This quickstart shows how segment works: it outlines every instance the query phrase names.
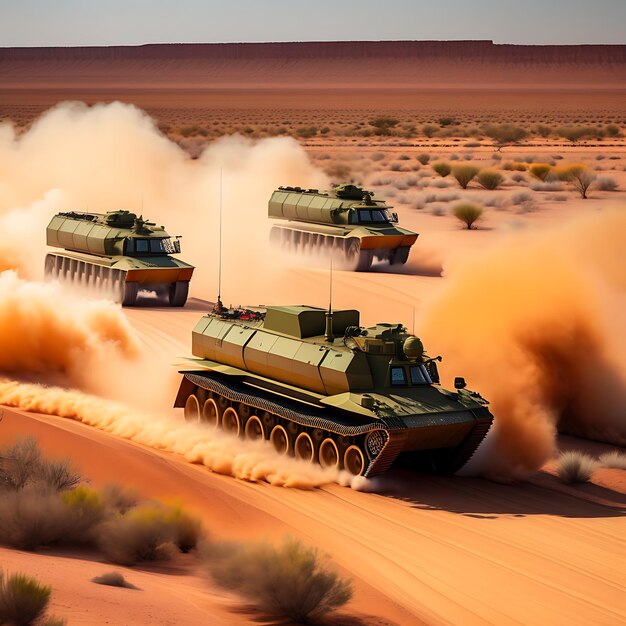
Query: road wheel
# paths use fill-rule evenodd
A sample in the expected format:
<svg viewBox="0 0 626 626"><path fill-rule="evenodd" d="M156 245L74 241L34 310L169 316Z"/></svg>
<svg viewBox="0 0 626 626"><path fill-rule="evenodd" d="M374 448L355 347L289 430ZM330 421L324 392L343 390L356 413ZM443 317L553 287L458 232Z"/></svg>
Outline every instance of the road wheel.
<svg viewBox="0 0 626 626"><path fill-rule="evenodd" d="M265 435L263 425L260 419L255 415L251 415L247 421L245 427L245 438L249 440L261 440L265 438Z"/></svg>
<svg viewBox="0 0 626 626"><path fill-rule="evenodd" d="M288 435L284 427L280 425L276 425L271 432L270 440L275 449L278 453L284 455L288 453L289 447L289 440Z"/></svg>
<svg viewBox="0 0 626 626"><path fill-rule="evenodd" d="M176 307L182 307L185 305L188 295L189 285L189 281L176 281L170 285L169 292L169 301L171 306Z"/></svg>
<svg viewBox="0 0 626 626"><path fill-rule="evenodd" d="M294 446L294 452L296 458L304 461L311 462L314 456L314 447L312 439L308 433L302 432L297 436Z"/></svg>
<svg viewBox="0 0 626 626"><path fill-rule="evenodd" d="M324 468L338 468L339 464L339 451L335 442L330 438L326 438L322 443L319 450L319 464Z"/></svg>
<svg viewBox="0 0 626 626"><path fill-rule="evenodd" d="M136 303L139 290L139 283L133 282L131 283L125 282L121 284L122 296L121 302L123 306L134 306Z"/></svg>
<svg viewBox="0 0 626 626"><path fill-rule="evenodd" d="M224 412L222 419L222 426L223 430L235 436L239 436L241 429L241 422L238 414L236 410L232 407L228 407Z"/></svg>
<svg viewBox="0 0 626 626"><path fill-rule="evenodd" d="M207 398L204 403L202 411L202 421L212 426L219 426L219 412L217 404L213 398Z"/></svg>
<svg viewBox="0 0 626 626"><path fill-rule="evenodd" d="M186 421L197 422L200 420L200 405L197 397L194 393L188 396L188 397L185 403L184 410L184 416Z"/></svg>
<svg viewBox="0 0 626 626"><path fill-rule="evenodd" d="M348 447L344 455L344 469L356 476L361 475L365 469L365 459L363 453L359 447L353 444L352 446Z"/></svg>

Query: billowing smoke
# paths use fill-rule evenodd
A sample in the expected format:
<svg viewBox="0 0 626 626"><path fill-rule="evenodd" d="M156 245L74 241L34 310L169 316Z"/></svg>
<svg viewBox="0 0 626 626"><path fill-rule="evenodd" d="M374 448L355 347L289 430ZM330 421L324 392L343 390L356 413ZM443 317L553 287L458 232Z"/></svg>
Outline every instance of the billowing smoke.
<svg viewBox="0 0 626 626"><path fill-rule="evenodd" d="M284 263L274 255L268 241L267 201L273 189L282 184L324 188L328 181L310 162L305 152L294 139L283 137L254 141L238 136L227 136L211 143L196 161L191 159L181 148L159 132L153 120L134 106L118 103L90 107L81 103L64 103L43 114L22 136L9 124L0 125L0 213L36 211L39 219L28 224L30 256L26 259L13 253L10 265L35 277L42 276L46 221L58 210L97 211L128 209L165 226L171 234L183 236L181 258L197 266L192 286L192 294L210 299L216 296L219 240L219 208L222 204L222 256L224 301L236 304L266 302L273 288L279 284ZM47 212L35 208L43 203L48 205ZM49 198L52 189L61 190L56 197Z"/></svg>
<svg viewBox="0 0 626 626"><path fill-rule="evenodd" d="M491 408L496 417L494 428L466 471L508 480L540 467L554 451L556 428L620 444L626 444L626 359L624 323L626 308L626 213L619 211L587 216L550 232L517 234L477 258L452 264L445 289L425 307L422 326L423 339L445 357L445 371L452 376L465 375L471 388L477 389L492 402Z"/></svg>
<svg viewBox="0 0 626 626"><path fill-rule="evenodd" d="M0 380L0 404L31 411L73 419L113 434L154 448L171 452L182 456L190 462L203 465L215 472L254 482L264 481L273 485L305 489L312 488L340 480L337 471L323 469L319 466L280 456L265 442L243 441L209 427L184 423L166 417L131 410L126 406L89 395L56 387L51 387Z"/></svg>

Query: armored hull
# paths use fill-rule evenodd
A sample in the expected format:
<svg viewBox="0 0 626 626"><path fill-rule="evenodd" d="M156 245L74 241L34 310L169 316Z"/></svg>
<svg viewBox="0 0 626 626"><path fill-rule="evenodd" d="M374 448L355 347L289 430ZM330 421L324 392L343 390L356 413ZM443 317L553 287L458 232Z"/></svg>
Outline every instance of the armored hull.
<svg viewBox="0 0 626 626"><path fill-rule="evenodd" d="M45 277L77 282L112 298L126 306L131 306L136 303L140 290L152 291L167 298L171 306L184 306L194 267L172 256L180 252L179 239L172 239L162 227L158 227L127 211L116 211L103 214L68 212L55 215L47 228L47 244L52 247L63 248L63 252L47 254L45 264Z"/></svg>
<svg viewBox="0 0 626 626"><path fill-rule="evenodd" d="M462 382L454 392L440 386L435 361L425 354L420 341L398 324L382 324L369 328L360 328L358 311L335 311L331 315L315 307L294 306L290 307L269 307L265 313L219 311L201 318L192 334L193 361L189 368L181 370L183 377L174 406L183 408L186 419L209 423L248 439L268 439L279 452L328 467L343 468L355 475L374 476L387 470L399 456L417 465L441 473L455 472L469 459L488 431L493 418L480 394L466 390Z"/></svg>
<svg viewBox="0 0 626 626"><path fill-rule="evenodd" d="M373 200L373 193L352 185L342 185L324 193L311 189L306 190L290 187L281 187L273 193L268 205L268 216L277 222L272 228L270 236L274 244L288 250L297 251L304 254L317 254L332 255L347 269L358 271L367 271L375 259L388 262L392 265L404 264L408 259L410 249L417 239L418 235L397 225L397 215L391 212L384 201Z"/></svg>

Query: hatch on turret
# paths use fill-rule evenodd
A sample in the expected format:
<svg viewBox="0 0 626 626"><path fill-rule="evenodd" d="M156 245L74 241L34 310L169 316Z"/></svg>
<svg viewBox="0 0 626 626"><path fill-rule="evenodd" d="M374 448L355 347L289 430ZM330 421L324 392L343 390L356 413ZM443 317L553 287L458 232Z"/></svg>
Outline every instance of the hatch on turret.
<svg viewBox="0 0 626 626"><path fill-rule="evenodd" d="M268 306L263 326L265 329L285 334L301 339L325 335L326 310L321 308L302 305L295 305L291 306ZM347 327L360 325L360 318L358 310L334 310L333 315L333 331L336 336L343 336Z"/></svg>

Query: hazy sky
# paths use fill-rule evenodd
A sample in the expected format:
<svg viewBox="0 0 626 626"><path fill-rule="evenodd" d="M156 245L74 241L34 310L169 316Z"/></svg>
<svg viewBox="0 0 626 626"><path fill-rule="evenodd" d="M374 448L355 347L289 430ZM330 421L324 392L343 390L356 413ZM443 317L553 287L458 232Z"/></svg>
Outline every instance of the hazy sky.
<svg viewBox="0 0 626 626"><path fill-rule="evenodd" d="M547 44L552 43L626 43L626 0L222 0L0 0L0 46L97 45L188 42L367 40L492 39L499 43Z"/></svg>

